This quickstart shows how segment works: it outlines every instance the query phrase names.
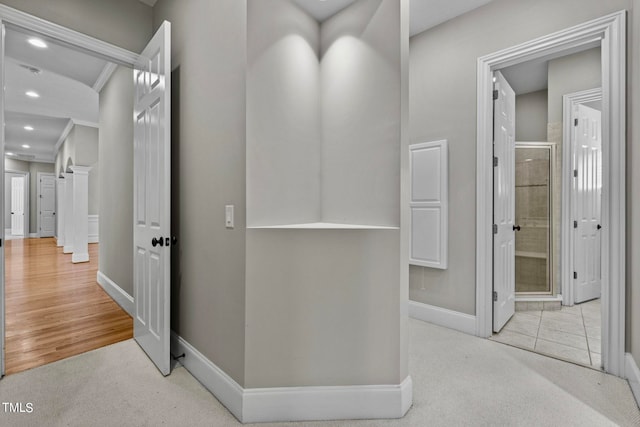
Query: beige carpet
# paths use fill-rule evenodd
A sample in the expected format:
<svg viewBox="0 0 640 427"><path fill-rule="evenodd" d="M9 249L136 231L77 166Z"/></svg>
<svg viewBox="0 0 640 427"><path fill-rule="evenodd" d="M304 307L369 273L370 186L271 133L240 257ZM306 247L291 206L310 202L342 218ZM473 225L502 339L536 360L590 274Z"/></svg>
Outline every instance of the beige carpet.
<svg viewBox="0 0 640 427"><path fill-rule="evenodd" d="M626 381L596 371L417 321L411 320L410 369L414 384L414 405L404 419L396 420L289 423L285 426L440 426L575 426L640 425L640 413ZM234 417L182 367L177 367L169 377L163 378L135 343L130 340L28 371L6 377L0 381L0 402L32 402L33 413L7 414L0 405L0 426L219 426L241 426Z"/></svg>

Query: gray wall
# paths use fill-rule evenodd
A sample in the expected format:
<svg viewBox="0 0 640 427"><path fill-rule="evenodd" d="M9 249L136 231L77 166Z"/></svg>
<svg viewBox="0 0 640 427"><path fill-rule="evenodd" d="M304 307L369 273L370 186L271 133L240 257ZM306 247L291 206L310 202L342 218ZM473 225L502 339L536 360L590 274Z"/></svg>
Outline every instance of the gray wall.
<svg viewBox="0 0 640 427"><path fill-rule="evenodd" d="M547 140L547 89L516 96L516 141L542 142Z"/></svg>
<svg viewBox="0 0 640 427"><path fill-rule="evenodd" d="M152 17L151 8L141 2L133 0L46 0L2 0L1 3L66 27L97 38L135 52L141 52L149 39L152 26Z"/></svg>
<svg viewBox="0 0 640 427"><path fill-rule="evenodd" d="M320 25L290 0L252 1L248 2L247 72L247 222L249 226L295 223L319 222L321 214L320 186L321 164L320 64L319 59L320 37Z"/></svg>
<svg viewBox="0 0 640 427"><path fill-rule="evenodd" d="M244 384L245 308L245 245L246 207L245 93L247 15L246 0L159 0L154 9L154 27L158 27L164 19L171 21L173 50L172 101L172 177L174 189L172 196L172 229L180 244L171 253L177 260L172 266L172 328L180 335L240 384ZM224 208L227 203L235 205L235 230L225 229Z"/></svg>
<svg viewBox="0 0 640 427"><path fill-rule="evenodd" d="M133 119L133 85L132 70L120 65L100 93L99 142L98 146L100 160L99 181L99 233L100 237L99 270L129 294L133 296Z"/></svg>
<svg viewBox="0 0 640 427"><path fill-rule="evenodd" d="M400 13L399 2L377 0L358 2L324 22L321 27L321 72L323 136L322 157L322 219L327 222L398 226L400 222L400 203L398 189L400 185L400 151L397 144L400 140L401 81L400 76L401 57L400 44Z"/></svg>
<svg viewBox="0 0 640 427"><path fill-rule="evenodd" d="M92 168L89 173L89 182L88 215L95 215L99 213L100 186L99 183L99 129L80 125L74 125L68 136L59 148L55 160L55 170L59 174L60 171L65 169L67 165L91 166Z"/></svg>
<svg viewBox="0 0 640 427"><path fill-rule="evenodd" d="M475 314L475 292L476 132L476 62L479 57L630 6L632 2L627 0L597 1L568 0L561 2L548 0L532 2L521 0L494 0L483 7L413 37L410 46L410 138L414 143L440 139L449 140L449 159L452 172L449 177L449 224L456 227L449 235L450 265L445 271L411 266L410 271L410 297L414 300L469 314Z"/></svg>

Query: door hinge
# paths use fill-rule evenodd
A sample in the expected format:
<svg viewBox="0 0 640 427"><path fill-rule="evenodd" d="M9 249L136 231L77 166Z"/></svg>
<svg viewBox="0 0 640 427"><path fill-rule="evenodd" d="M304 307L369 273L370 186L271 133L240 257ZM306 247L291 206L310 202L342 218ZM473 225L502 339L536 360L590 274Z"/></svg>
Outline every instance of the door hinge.
<svg viewBox="0 0 640 427"><path fill-rule="evenodd" d="M499 91L497 90L493 90L493 100L497 100L499 97Z"/></svg>
<svg viewBox="0 0 640 427"><path fill-rule="evenodd" d="M574 220L573 225L574 228L578 228L578 222Z"/></svg>
<svg viewBox="0 0 640 427"><path fill-rule="evenodd" d="M498 301L498 295L497 291L493 291L493 301L496 302Z"/></svg>
<svg viewBox="0 0 640 427"><path fill-rule="evenodd" d="M576 169L575 170L574 168L573 175L576 179L578 176L578 170Z"/></svg>
<svg viewBox="0 0 640 427"><path fill-rule="evenodd" d="M494 156L493 159L493 166L496 167L498 166L499 160L498 162L498 157Z"/></svg>
<svg viewBox="0 0 640 427"><path fill-rule="evenodd" d="M574 271L573 274L573 278L576 279L578 278L577 274L578 273Z"/></svg>
<svg viewBox="0 0 640 427"><path fill-rule="evenodd" d="M574 126L578 126L579 122L578 118L575 118L574 121Z"/></svg>
<svg viewBox="0 0 640 427"><path fill-rule="evenodd" d="M493 234L497 234L498 232L498 228L497 224L493 224Z"/></svg>

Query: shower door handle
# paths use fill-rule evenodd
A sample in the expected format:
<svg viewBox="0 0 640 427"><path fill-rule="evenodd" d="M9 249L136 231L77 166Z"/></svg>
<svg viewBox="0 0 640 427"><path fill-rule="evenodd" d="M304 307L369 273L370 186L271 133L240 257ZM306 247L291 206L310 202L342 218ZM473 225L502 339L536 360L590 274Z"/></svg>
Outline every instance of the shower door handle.
<svg viewBox="0 0 640 427"><path fill-rule="evenodd" d="M519 231L521 230L521 226L519 225L516 226L515 224L513 227L514 232L515 231Z"/></svg>

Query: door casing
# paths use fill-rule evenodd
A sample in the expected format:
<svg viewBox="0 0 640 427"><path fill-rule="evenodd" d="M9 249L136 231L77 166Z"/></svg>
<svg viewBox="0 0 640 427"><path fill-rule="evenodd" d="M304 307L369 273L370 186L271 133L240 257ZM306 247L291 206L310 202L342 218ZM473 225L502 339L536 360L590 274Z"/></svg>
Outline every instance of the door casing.
<svg viewBox="0 0 640 427"><path fill-rule="evenodd" d="M52 38L79 49L97 54L111 62L132 68L139 61L140 55L78 32L20 11L4 5L0 4L0 23L10 27L16 27L39 33L45 37ZM1 349L0 356L0 376L4 375L5 371L4 361L5 349L5 292L4 267L4 246L0 246L0 345ZM0 114L4 115L4 99L0 96ZM0 173L0 185L4 192L4 173ZM0 148L4 151L4 138L0 136ZM0 65L4 60L4 51L0 51ZM4 197L0 197L0 207L4 206ZM4 216L0 220L0 225L4 230ZM0 70L2 73L5 67L1 66ZM4 168L0 165L0 172Z"/></svg>
<svg viewBox="0 0 640 427"><path fill-rule="evenodd" d="M602 271L603 283L602 306L602 360L605 371L622 378L625 374L625 209L626 84L626 11L621 11L478 58L477 65L477 183L476 212L476 336L489 337L492 333L492 235L493 161L492 157L493 89L492 73L496 70L531 60L571 52L577 49L600 45L602 54L603 140L603 156L602 243L603 262Z"/></svg>

